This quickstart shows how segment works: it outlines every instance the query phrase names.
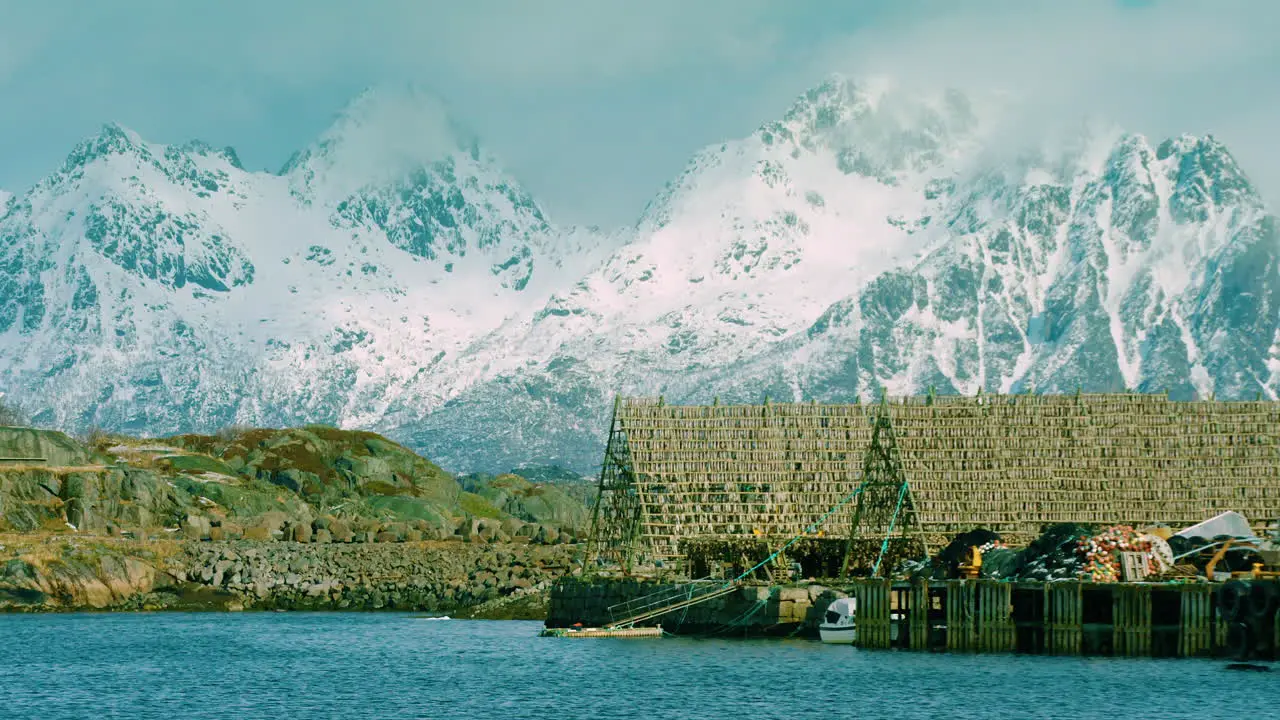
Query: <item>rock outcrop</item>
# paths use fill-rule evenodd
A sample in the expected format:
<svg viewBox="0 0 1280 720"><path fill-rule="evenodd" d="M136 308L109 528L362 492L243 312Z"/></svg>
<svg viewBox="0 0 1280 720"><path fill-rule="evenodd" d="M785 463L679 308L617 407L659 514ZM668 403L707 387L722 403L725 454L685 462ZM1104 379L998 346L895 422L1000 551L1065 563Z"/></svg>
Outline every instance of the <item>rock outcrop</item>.
<svg viewBox="0 0 1280 720"><path fill-rule="evenodd" d="M82 444L61 433L0 426L0 480L0 610L141 609L389 609L460 612L480 605L488 616L531 616L544 611L549 583L572 566L587 514L583 505L551 485L509 475L494 483L468 481L466 487L431 462L375 434L312 426L288 430L236 430L220 436L183 436L153 441L106 435Z"/></svg>
<svg viewBox="0 0 1280 720"><path fill-rule="evenodd" d="M116 532L123 527L152 527L168 523L183 505L183 499L172 484L153 471L138 468L95 466L73 467L47 467L39 465L0 467L0 530L23 532L71 531L104 534Z"/></svg>
<svg viewBox="0 0 1280 720"><path fill-rule="evenodd" d="M106 535L137 534L165 527L191 539L279 539L306 542L397 542L456 537L481 542L508 541L514 537L580 536L589 517L582 503L549 483L535 483L511 474L463 485L433 463L376 434L311 426L287 430L243 429L216 436L188 435L159 440L140 440L119 436L97 437L87 447L59 432L0 426L0 532L77 532Z"/></svg>

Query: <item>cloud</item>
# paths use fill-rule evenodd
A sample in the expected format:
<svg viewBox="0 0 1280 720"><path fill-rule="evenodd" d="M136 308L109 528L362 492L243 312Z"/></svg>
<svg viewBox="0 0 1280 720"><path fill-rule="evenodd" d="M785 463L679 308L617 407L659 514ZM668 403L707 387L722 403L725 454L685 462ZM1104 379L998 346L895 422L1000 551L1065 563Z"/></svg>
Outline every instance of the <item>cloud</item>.
<svg viewBox="0 0 1280 720"><path fill-rule="evenodd" d="M1156 77L1178 82L1180 72L1217 71L1256 66L1260 61L1278 56L1272 40L1280 15L1280 5L1269 1L1208 3L1171 0L1134 7L1096 0L1078 0L1068 3L1022 2L915 3L912 14L903 14L884 25L847 36L820 58L821 62L855 66L921 82L961 83L971 81L1011 84L1023 89L1050 81L1072 90Z"/></svg>
<svg viewBox="0 0 1280 720"><path fill-rule="evenodd" d="M127 63L141 69L159 66L218 69L228 74L254 74L289 83L309 83L338 74L421 75L443 73L510 85L599 82L696 63L753 63L768 56L776 34L764 19L770 8L769 0L647 0L541 0L537 2L473 0L463 3L410 0L382 0L367 3L321 2L314 0L232 0L198 4L135 0L88 4L66 0L43 0L40 12L24 10L3 38L9 41L2 57L26 58L42 50L48 55L61 40L103 40L94 33L109 32L113 51L112 63ZM29 24L62 26L62 37L42 32L20 44Z"/></svg>
<svg viewBox="0 0 1280 720"><path fill-rule="evenodd" d="M1280 95L1269 89L1280 87L1280 47L1274 30L1280 27L1280 4L1270 0L1206 2L1166 0L1137 5L1087 0L1054 3L1021 1L1015 2L917 3L912 13L835 40L814 56L813 68L835 69L853 75L886 75L901 83L924 89L952 87L972 92L1003 90L1017 100L1021 130L1030 134L1056 122L1074 122L1087 114L1119 124L1129 130L1162 137L1186 132L1215 134L1225 141L1272 201L1280 198L1280 151L1272 138L1280 122Z"/></svg>
<svg viewBox="0 0 1280 720"><path fill-rule="evenodd" d="M834 70L853 76L886 75L916 86L1007 90L1025 100L1024 132L1033 133L1045 122L1092 113L1154 136L1208 131L1221 136L1272 200L1280 200L1280 148L1272 139L1280 117L1280 50L1271 30L1280 26L1280 2L1157 0L1136 6L1103 0L788 0L369 0L222 0L218 2L40 0L6 8L0 34L0 184L17 189L49 171L74 143L106 120L118 120L157 142L179 142L194 137L236 146L250 167L273 167L317 137L342 105L368 84L411 81L433 89L547 203L576 221L628 223L660 185L677 174L694 149L742 135L784 112L793 99Z"/></svg>
<svg viewBox="0 0 1280 720"><path fill-rule="evenodd" d="M9 17L4 22L0 22L0 86L14 75L27 69L39 51L53 43L61 26L66 22L73 10L72 6L58 6L54 3L34 3L20 11L0 9L0 13ZM16 16L20 16L21 22L14 22Z"/></svg>
<svg viewBox="0 0 1280 720"><path fill-rule="evenodd" d="M435 97L412 85L385 84L368 90L346 107L337 121L321 138L315 153L305 160L320 185L313 188L322 199L334 202L341 201L365 185L392 181L439 159L468 140L455 128L445 108Z"/></svg>

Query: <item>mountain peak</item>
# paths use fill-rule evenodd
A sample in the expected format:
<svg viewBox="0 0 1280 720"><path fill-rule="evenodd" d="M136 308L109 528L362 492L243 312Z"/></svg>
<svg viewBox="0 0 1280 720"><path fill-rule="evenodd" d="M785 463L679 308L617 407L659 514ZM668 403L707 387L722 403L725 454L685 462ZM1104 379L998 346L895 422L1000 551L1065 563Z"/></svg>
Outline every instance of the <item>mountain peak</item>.
<svg viewBox="0 0 1280 720"><path fill-rule="evenodd" d="M209 157L219 157L236 169L245 170L234 148L228 145L222 148L217 148L201 140L191 140L176 148L178 152L190 155L199 155Z"/></svg>
<svg viewBox="0 0 1280 720"><path fill-rule="evenodd" d="M823 82L807 91L796 99L784 115L781 122L796 132L817 132L837 125L850 118L870 112L889 86L886 81L874 80L858 81L840 74L831 74Z"/></svg>
<svg viewBox="0 0 1280 720"><path fill-rule="evenodd" d="M480 150L474 139L450 117L443 102L426 90L414 84L388 84L369 87L347 104L317 141L291 158L280 173L290 177L295 194L308 199L336 202L367 186L393 182L421 168L430 166L456 152L465 151L478 158Z"/></svg>
<svg viewBox="0 0 1280 720"><path fill-rule="evenodd" d="M1176 160L1172 178L1175 183L1175 193L1171 200L1171 211L1180 222L1203 221L1208 217L1207 210L1212 206L1222 207L1236 205L1262 210L1264 204L1261 197L1227 148L1212 135L1199 136L1184 134L1174 138L1170 138L1161 143L1155 152L1157 160Z"/></svg>
<svg viewBox="0 0 1280 720"><path fill-rule="evenodd" d="M103 125L99 132L78 144L67 157L61 169L64 173L86 165L100 158L112 155L136 153L145 147L145 143L137 133L113 121Z"/></svg>
<svg viewBox="0 0 1280 720"><path fill-rule="evenodd" d="M797 98L780 120L764 124L757 133L767 145L777 141L790 142L811 150L819 146L852 149L862 153L871 148L896 151L900 145L918 145L923 141L933 151L974 131L979 124L978 114L970 98L953 88L932 93L899 86L886 78L875 76L857 79L834 73Z"/></svg>

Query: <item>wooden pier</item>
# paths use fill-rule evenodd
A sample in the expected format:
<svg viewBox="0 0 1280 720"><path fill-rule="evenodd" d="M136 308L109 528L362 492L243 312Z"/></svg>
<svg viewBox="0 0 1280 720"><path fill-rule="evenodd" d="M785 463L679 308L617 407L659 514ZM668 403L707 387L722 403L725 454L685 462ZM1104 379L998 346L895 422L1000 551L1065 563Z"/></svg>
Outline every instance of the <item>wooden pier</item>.
<svg viewBox="0 0 1280 720"><path fill-rule="evenodd" d="M912 583L872 579L852 581L846 589L857 601L858 646L866 648L959 652L1009 652L1057 655L1106 655L1140 657L1196 657L1209 656L1276 659L1280 641L1280 581L1254 581L1258 608L1232 620L1222 616L1216 591L1222 584L1200 583L1120 583L1098 584L1074 581L1047 583L1020 583L989 580L956 580Z"/></svg>
<svg viewBox="0 0 1280 720"><path fill-rule="evenodd" d="M825 585L778 586L745 584L724 592L691 592L685 585L628 578L566 578L552 587L547 627L552 632L582 632L575 627L620 629L616 609L653 606L652 599L679 595L704 599L696 603L668 604L625 622L626 628L677 635L814 637L830 603L841 596L856 598L857 645L861 648L964 653L1005 653L1147 657L1214 657L1263 660L1280 658L1280 580L1254 580L1234 587L1247 591L1248 598L1221 608L1225 583L1191 582L1118 583L1060 582L1015 582L992 580L901 581L858 579Z"/></svg>

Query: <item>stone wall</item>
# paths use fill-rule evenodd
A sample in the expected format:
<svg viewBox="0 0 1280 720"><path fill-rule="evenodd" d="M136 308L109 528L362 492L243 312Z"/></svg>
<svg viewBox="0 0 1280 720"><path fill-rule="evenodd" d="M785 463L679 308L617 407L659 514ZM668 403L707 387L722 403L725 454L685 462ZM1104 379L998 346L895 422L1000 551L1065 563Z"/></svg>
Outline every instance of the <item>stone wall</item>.
<svg viewBox="0 0 1280 720"><path fill-rule="evenodd" d="M744 586L727 595L709 600L640 624L644 626L659 626L674 634L815 635L822 616L831 601L844 596L842 592L818 585L799 586ZM681 586L677 584L628 579L565 577L552 586L546 626L551 627L568 627L578 623L588 627L604 626L617 619L610 614L609 608L649 595L675 595Z"/></svg>
<svg viewBox="0 0 1280 720"><path fill-rule="evenodd" d="M266 541L203 542L166 540L134 541L121 538L31 537L0 535L0 610L33 611L84 609L186 609L409 610L467 615L467 610L481 606L487 617L544 618L545 599L552 582L580 562L581 549L574 545L474 544L455 542L426 542L325 544Z"/></svg>
<svg viewBox="0 0 1280 720"><path fill-rule="evenodd" d="M188 543L182 556L185 567L175 570L179 580L235 594L246 607L265 609L317 609L453 611L544 588L570 568L577 550L571 546L477 545L454 543L343 544L265 543L244 542Z"/></svg>

